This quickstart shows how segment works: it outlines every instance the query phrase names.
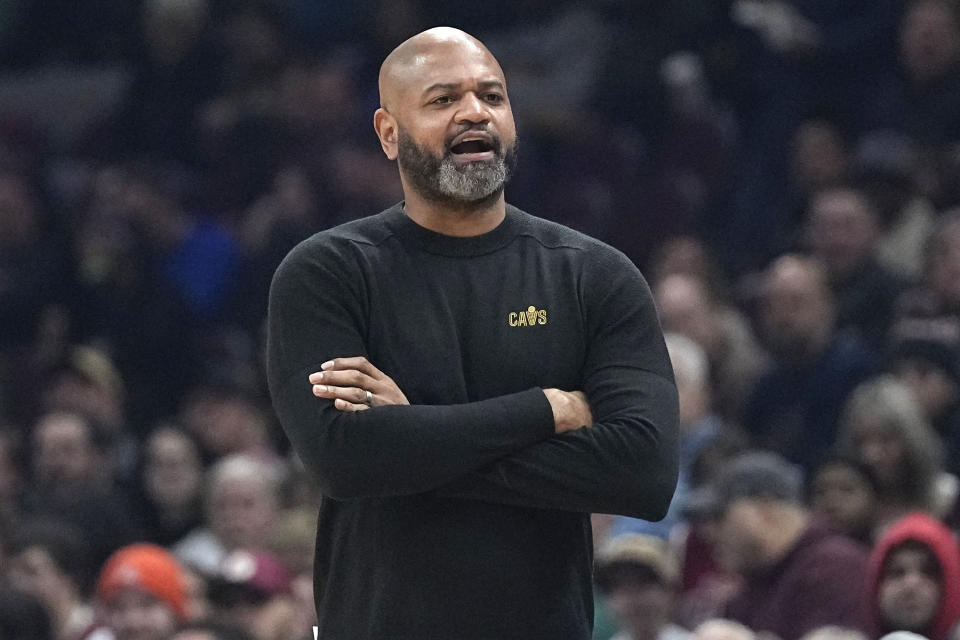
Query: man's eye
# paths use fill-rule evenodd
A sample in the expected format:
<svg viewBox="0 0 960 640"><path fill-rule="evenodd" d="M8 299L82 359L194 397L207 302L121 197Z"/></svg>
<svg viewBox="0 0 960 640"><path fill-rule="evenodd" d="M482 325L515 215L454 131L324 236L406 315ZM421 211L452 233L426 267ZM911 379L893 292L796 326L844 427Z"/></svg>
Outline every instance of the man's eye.
<svg viewBox="0 0 960 640"><path fill-rule="evenodd" d="M451 96L443 95L445 96L440 96L434 99L431 103L438 104L449 104L453 100Z"/></svg>
<svg viewBox="0 0 960 640"><path fill-rule="evenodd" d="M488 102L495 103L499 103L503 101L503 96L499 94L495 93L486 94L485 98Z"/></svg>

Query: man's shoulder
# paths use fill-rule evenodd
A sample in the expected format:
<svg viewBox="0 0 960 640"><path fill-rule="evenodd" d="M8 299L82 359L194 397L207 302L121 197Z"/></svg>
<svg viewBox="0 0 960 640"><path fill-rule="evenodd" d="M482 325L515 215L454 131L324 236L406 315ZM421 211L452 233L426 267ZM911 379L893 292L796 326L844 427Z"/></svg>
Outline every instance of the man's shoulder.
<svg viewBox="0 0 960 640"><path fill-rule="evenodd" d="M318 232L302 241L295 249L307 250L314 249L336 249L351 244L361 244L376 245L393 235L393 231L387 221L397 214L399 205L396 205L376 214L351 220Z"/></svg>
<svg viewBox="0 0 960 640"><path fill-rule="evenodd" d="M281 269L289 268L294 265L313 264L327 262L338 262L346 257L354 246L378 246L394 234L388 222L391 216L395 215L399 204L379 213L345 222L336 226L317 232L301 241L290 250L280 265Z"/></svg>
<svg viewBox="0 0 960 640"><path fill-rule="evenodd" d="M553 221L531 214L508 204L508 211L520 221L521 234L533 239L546 249L567 249L582 253L587 260L604 264L635 266L631 259L615 247L575 229Z"/></svg>

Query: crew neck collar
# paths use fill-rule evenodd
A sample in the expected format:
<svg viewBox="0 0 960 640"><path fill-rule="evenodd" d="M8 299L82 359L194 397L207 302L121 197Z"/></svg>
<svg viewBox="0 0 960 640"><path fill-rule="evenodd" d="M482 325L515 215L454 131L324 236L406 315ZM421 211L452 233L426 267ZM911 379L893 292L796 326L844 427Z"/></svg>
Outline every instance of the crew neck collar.
<svg viewBox="0 0 960 640"><path fill-rule="evenodd" d="M404 202L400 202L387 211L387 223L398 237L415 245L429 253L453 257L467 257L487 254L506 246L515 236L520 220L520 212L514 207L507 205L504 219L494 229L478 235L470 236L454 236L438 233L420 225L410 218L404 210Z"/></svg>

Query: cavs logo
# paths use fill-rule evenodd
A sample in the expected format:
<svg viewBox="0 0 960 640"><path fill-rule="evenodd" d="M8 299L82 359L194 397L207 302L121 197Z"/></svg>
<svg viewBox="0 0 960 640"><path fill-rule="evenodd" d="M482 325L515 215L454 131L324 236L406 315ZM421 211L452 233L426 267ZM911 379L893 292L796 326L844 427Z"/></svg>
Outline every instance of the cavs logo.
<svg viewBox="0 0 960 640"><path fill-rule="evenodd" d="M537 310L536 307L531 305L524 311L508 313L508 324L512 327L522 326L545 325L547 322L547 311L544 309Z"/></svg>

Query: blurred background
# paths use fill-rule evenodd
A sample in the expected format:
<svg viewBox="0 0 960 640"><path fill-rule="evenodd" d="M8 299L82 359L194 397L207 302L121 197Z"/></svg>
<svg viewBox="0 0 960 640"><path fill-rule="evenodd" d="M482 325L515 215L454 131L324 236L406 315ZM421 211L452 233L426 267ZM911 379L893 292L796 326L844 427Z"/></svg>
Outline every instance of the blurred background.
<svg viewBox="0 0 960 640"><path fill-rule="evenodd" d="M396 167L384 158L372 128L379 63L399 42L432 25L458 26L483 40L505 68L521 141L519 168L506 193L511 204L600 238L627 254L644 272L655 296L680 385L683 445L680 489L667 520L657 525L598 515L594 519L597 548L623 535L654 536L677 563L676 575L647 567L630 579L664 587L663 618L676 633L727 613L745 575L717 557L716 515L704 516L703 496L727 461L758 448L775 452L803 474L803 508L868 552L888 525L919 509L952 528L960 467L960 11L951 0L489 0L481 5L424 0L7 0L0 3L0 575L0 621L11 598L34 598L40 637L76 640L114 626L106 558L131 543L148 542L172 551L189 577L190 592L174 597L162 584L143 587L173 611L176 624L213 619L208 638L243 637L214 627L225 620L261 640L310 638L312 540L318 500L271 413L262 367L268 282L286 252L313 232L385 209L402 198ZM598 638L660 638L630 622L630 602L606 609L616 579L598 591ZM840 458L866 487L866 507L827 481ZM648 552L607 556L636 569ZM137 637L114 627L117 640Z"/></svg>

